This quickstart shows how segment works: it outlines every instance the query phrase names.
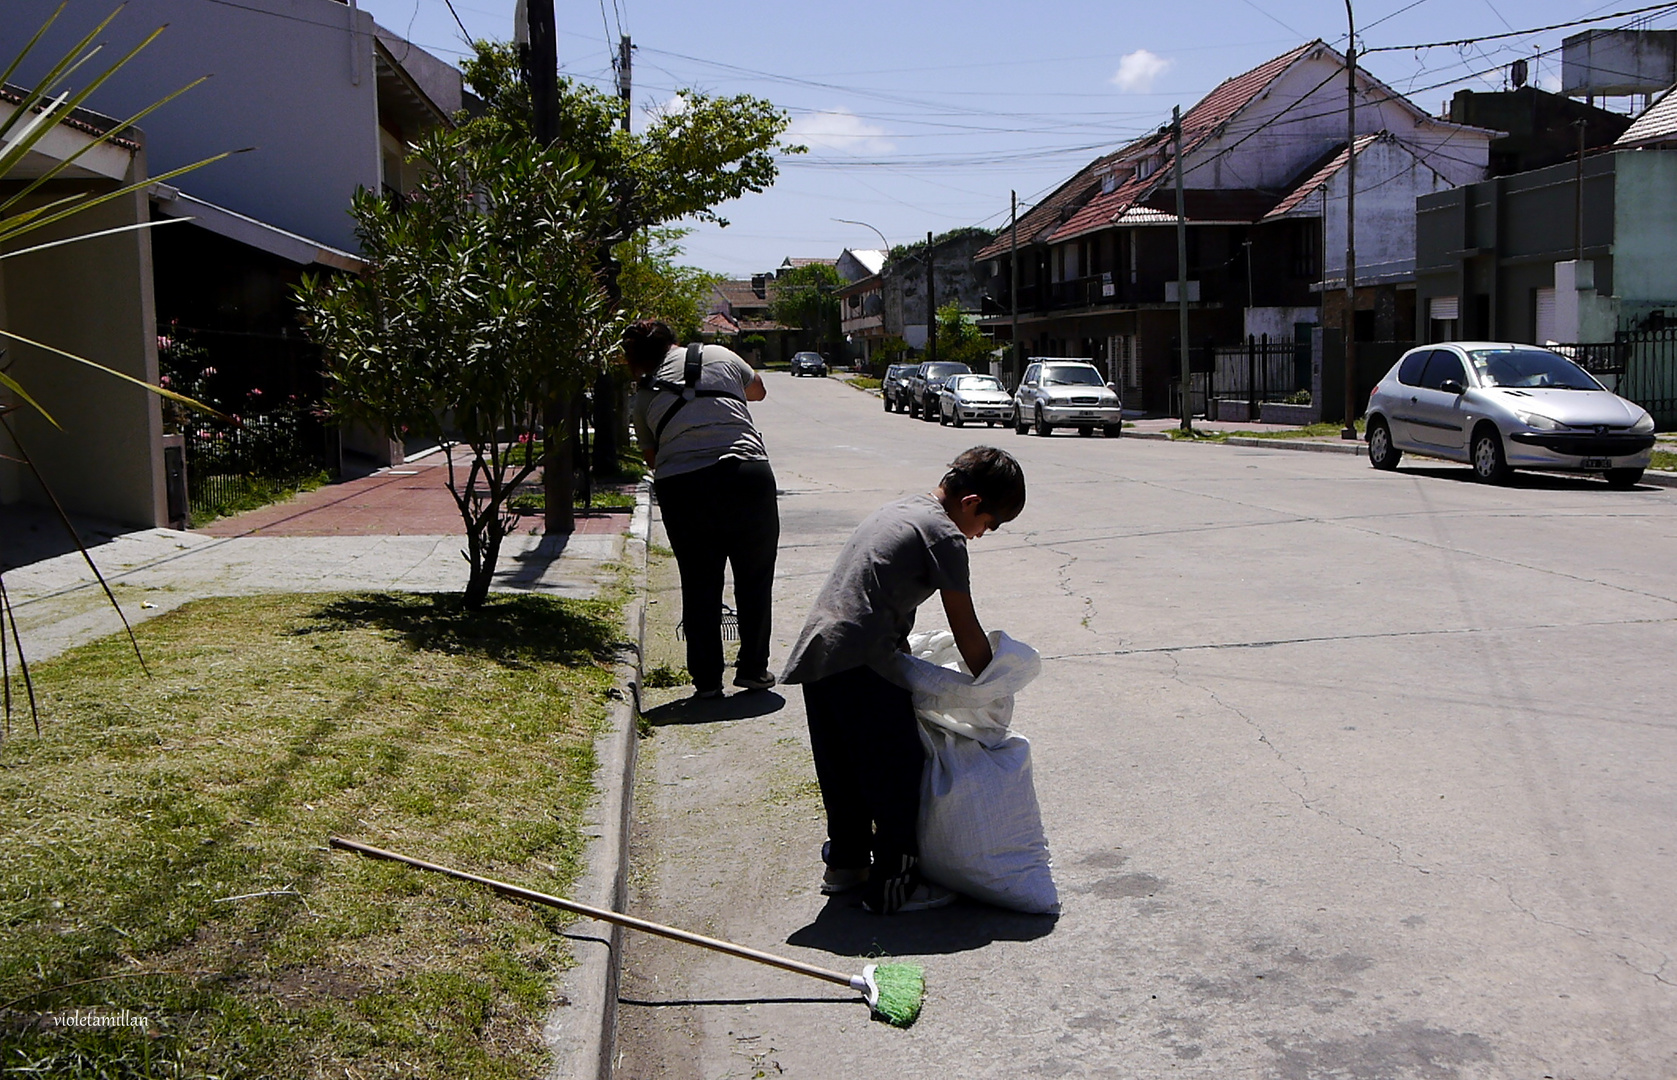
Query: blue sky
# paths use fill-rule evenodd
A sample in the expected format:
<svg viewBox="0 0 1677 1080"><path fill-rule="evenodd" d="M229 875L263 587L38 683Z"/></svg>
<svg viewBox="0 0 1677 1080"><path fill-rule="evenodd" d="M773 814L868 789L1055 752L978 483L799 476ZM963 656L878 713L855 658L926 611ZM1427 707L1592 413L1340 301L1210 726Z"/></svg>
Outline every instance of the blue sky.
<svg viewBox="0 0 1677 1080"><path fill-rule="evenodd" d="M786 158L775 187L720 207L730 227L698 226L686 242L686 262L735 277L772 268L786 256L835 257L844 247L879 247L875 231L833 219L865 221L895 245L964 225L1002 226L1012 189L1027 206L1095 156L1168 121L1173 104L1187 108L1222 80L1316 36L1342 48L1347 24L1344 0L1181 0L1149 3L968 0L865 0L817 5L785 0L719 5L670 0L557 0L562 73L610 89L612 51L621 32L635 42L634 98L637 109L657 108L681 88L765 97L788 111L809 154ZM1499 34L1642 7L1651 0L1598 4L1543 0L1353 0L1361 49ZM1559 89L1559 42L1576 28L1512 36L1470 46L1376 52L1366 59L1370 71L1435 114L1457 88L1501 89L1513 59L1527 57L1539 85ZM358 0L381 23L451 62L463 55L462 33L444 0ZM473 37L510 38L515 0L454 0L454 10ZM1642 25L1677 28L1677 4Z"/></svg>

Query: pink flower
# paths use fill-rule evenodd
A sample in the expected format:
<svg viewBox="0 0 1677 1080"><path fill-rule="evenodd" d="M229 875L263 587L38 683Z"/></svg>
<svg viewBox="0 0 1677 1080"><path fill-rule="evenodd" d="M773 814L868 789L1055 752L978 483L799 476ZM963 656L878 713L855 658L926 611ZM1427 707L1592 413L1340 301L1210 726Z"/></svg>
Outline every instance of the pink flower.
<svg viewBox="0 0 1677 1080"><path fill-rule="evenodd" d="M161 375L158 381L160 386L167 387L172 386L172 381L169 375Z"/></svg>
<svg viewBox="0 0 1677 1080"><path fill-rule="evenodd" d="M167 336L159 335L157 339L157 349L165 351L173 347L173 340Z"/></svg>
<svg viewBox="0 0 1677 1080"><path fill-rule="evenodd" d="M260 398L264 392L259 388L252 388L249 392L249 396L253 398Z"/></svg>
<svg viewBox="0 0 1677 1080"><path fill-rule="evenodd" d="M202 376L212 376L217 374L217 369L213 367L205 367L202 372Z"/></svg>

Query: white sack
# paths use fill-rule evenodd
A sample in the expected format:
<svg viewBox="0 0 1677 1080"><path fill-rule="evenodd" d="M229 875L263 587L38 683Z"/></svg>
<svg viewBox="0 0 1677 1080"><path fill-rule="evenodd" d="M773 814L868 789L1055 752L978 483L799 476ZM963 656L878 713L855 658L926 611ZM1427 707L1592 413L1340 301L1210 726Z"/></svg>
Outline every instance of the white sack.
<svg viewBox="0 0 1677 1080"><path fill-rule="evenodd" d="M994 659L976 681L966 670L949 631L916 633L909 638L912 655L898 655L896 677L911 690L928 761L923 774L918 829L922 872L928 879L963 894L1002 907L1032 913L1058 913L1059 903L1032 777L1029 740L1009 730L1015 694L1039 674L1041 665L1037 652L997 631L989 634Z"/></svg>

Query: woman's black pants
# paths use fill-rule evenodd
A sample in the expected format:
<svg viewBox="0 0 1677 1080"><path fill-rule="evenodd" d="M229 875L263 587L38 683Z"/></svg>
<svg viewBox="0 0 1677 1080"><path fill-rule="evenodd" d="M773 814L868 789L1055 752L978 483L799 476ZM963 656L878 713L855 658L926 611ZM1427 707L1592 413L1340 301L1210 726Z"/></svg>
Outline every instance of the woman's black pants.
<svg viewBox="0 0 1677 1080"><path fill-rule="evenodd" d="M774 570L779 534L775 479L769 462L726 459L710 467L654 481L654 489L679 570L688 673L699 691L721 687L725 668L720 624L725 565L731 565L740 638L738 669L741 674L759 675L768 671Z"/></svg>

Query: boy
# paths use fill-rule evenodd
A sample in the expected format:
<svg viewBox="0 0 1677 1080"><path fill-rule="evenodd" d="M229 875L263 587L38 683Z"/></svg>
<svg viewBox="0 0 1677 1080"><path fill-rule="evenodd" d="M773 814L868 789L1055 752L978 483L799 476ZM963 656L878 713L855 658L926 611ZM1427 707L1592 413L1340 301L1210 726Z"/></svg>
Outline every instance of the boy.
<svg viewBox="0 0 1677 1080"><path fill-rule="evenodd" d="M980 446L965 451L952 464L935 492L890 502L866 519L847 542L815 603L790 657L783 680L803 684L813 756L829 824L822 892L829 895L863 887L864 907L882 914L942 907L955 895L919 878L916 830L924 756L909 691L884 677L892 651L905 651L917 608L935 592L939 593L958 649L974 676L988 665L993 655L971 601L966 544L1018 516L1025 504L1025 482L1018 462L1004 450Z"/></svg>

